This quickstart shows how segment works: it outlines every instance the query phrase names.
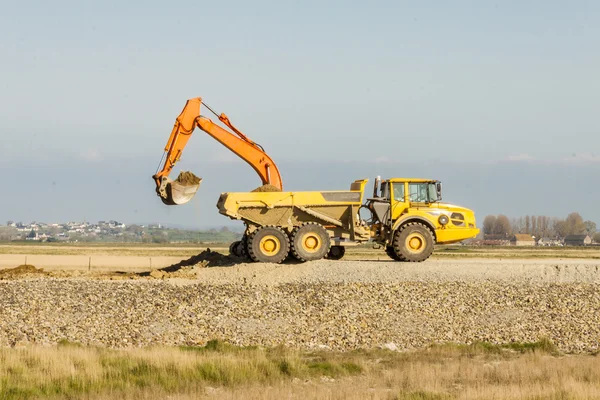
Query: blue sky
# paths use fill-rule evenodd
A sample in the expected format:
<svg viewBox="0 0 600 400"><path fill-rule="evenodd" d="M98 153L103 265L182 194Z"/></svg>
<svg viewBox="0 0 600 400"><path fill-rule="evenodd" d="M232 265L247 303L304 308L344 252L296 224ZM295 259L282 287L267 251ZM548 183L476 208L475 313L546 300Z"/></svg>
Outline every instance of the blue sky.
<svg viewBox="0 0 600 400"><path fill-rule="evenodd" d="M196 204L167 210L153 193L152 176L174 120L188 98L200 96L217 111L226 112L239 128L262 145L281 167L287 189L346 189L350 180L382 171L380 175L446 177L447 198L475 209L481 222L485 213L505 213L512 216L535 213L563 216L572 211L589 210L585 218L600 221L600 214L593 206L600 193L593 183L600 166L600 140L597 110L600 99L600 4L592 1L314 2L207 2L25 1L3 4L0 14L0 49L2 53L0 92L0 165L23 197L0 199L0 222L7 219L82 219L107 219L114 215L128 222L149 221L216 225L226 222L213 208L220 192L251 189L260 183L247 166L199 130L191 140L180 165L204 177L206 185ZM539 194L556 185L570 189L540 200ZM313 167L339 172L332 178ZM572 200L570 195L585 190L586 195ZM566 180L557 185L556 173ZM528 176L527 185L518 182Z"/></svg>

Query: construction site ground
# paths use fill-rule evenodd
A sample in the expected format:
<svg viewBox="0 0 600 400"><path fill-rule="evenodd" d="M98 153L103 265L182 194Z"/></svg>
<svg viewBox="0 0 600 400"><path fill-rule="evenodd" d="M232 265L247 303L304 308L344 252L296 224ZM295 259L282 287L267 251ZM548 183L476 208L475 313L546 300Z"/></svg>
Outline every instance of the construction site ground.
<svg viewBox="0 0 600 400"><path fill-rule="evenodd" d="M450 246L437 249L435 256L423 263L401 263L390 260L382 251L364 247L349 249L344 259L300 263L292 260L280 265L248 262L228 255L226 247L216 245L210 249L185 246L117 246L103 245L81 246L7 245L0 247L0 298L4 299L0 313L0 346L17 346L31 344L51 345L64 341L120 348L153 345L204 345L213 338L237 345L284 346L303 349L354 350L386 346L398 350L417 349L439 342L472 343L478 341L496 343L533 342L546 337L567 353L593 353L599 351L600 323L600 248L471 248L464 246Z"/></svg>

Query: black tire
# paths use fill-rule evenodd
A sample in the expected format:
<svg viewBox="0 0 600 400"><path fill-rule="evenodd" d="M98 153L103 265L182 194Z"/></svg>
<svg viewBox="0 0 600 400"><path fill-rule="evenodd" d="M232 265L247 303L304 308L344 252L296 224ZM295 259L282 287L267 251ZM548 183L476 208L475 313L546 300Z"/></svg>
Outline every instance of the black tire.
<svg viewBox="0 0 600 400"><path fill-rule="evenodd" d="M330 249L330 236L322 225L314 222L309 222L295 228L292 233L291 248L294 257L301 261L311 261L321 259L327 255Z"/></svg>
<svg viewBox="0 0 600 400"><path fill-rule="evenodd" d="M397 256L394 250L393 246L386 246L385 251L388 256L394 260L399 261L403 261L402 259Z"/></svg>
<svg viewBox="0 0 600 400"><path fill-rule="evenodd" d="M345 254L345 246L339 246L335 245L337 246L331 246L330 250L329 251L325 257L327 259L334 260L338 260L342 258Z"/></svg>
<svg viewBox="0 0 600 400"><path fill-rule="evenodd" d="M248 240L248 236L244 235L238 245L236 251L239 255L239 257L247 259L248 258L249 258L247 246Z"/></svg>
<svg viewBox="0 0 600 400"><path fill-rule="evenodd" d="M426 260L432 254L434 246L434 239L433 234L430 229L421 223L411 222L401 227L394 235L393 248L395 254L401 261L412 262L421 262Z"/></svg>
<svg viewBox="0 0 600 400"><path fill-rule="evenodd" d="M242 239L243 240L233 242L229 247L229 250L230 254L236 257L243 258L247 258L248 256L246 248L247 246L247 240L245 235Z"/></svg>
<svg viewBox="0 0 600 400"><path fill-rule="evenodd" d="M286 259L290 249L290 243L288 235L280 228L275 226L266 226L256 229L248 238L247 250L249 255L252 260L257 262L280 263Z"/></svg>
<svg viewBox="0 0 600 400"><path fill-rule="evenodd" d="M241 243L241 241L235 241L231 243L229 247L229 254L237 257L241 257L240 256L238 252L238 247Z"/></svg>

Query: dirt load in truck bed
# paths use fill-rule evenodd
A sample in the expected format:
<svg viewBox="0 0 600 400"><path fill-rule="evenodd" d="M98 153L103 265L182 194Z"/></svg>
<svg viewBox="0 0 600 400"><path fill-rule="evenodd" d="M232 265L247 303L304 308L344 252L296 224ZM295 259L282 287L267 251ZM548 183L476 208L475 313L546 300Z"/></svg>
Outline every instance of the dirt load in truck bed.
<svg viewBox="0 0 600 400"><path fill-rule="evenodd" d="M266 184L264 185L259 187L251 191L252 192L281 192L281 190L275 186L270 184Z"/></svg>

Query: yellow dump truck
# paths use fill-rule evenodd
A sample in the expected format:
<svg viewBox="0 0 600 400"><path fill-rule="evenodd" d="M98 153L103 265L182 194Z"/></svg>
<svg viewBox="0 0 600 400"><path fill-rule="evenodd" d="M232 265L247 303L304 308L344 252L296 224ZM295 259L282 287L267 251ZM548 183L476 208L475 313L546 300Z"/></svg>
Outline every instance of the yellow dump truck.
<svg viewBox="0 0 600 400"><path fill-rule="evenodd" d="M246 229L242 240L232 244L229 251L238 256L249 256L253 261L268 262L283 262L289 254L302 261L316 260L325 257L337 260L344 255L345 247L372 241L382 246L393 260L414 262L423 261L432 254L434 243L452 243L476 236L478 232L473 211L468 209L441 202L441 183L433 180L395 178L386 180L376 179L372 197L363 200L367 179L359 180L352 183L349 191L273 192L257 192L223 193L217 204L220 213L233 219L245 221ZM366 218L361 218L361 214L366 214Z"/></svg>
<svg viewBox="0 0 600 400"><path fill-rule="evenodd" d="M231 244L230 250L234 255L250 257L254 261L280 263L290 255L302 261L318 260L322 258L339 259L343 257L346 247L372 241L385 248L387 254L396 261L422 262L432 254L434 243L452 243L476 236L478 231L473 210L441 202L441 183L434 180L401 178L375 179L372 197L363 199L367 179L354 181L348 191L316 191L302 192L284 191L281 176L277 167L262 146L251 140L234 126L225 114L216 115L231 131L226 130L200 114L201 103L214 113L199 97L188 101L175 123L158 170L153 177L159 197L167 205L185 204L194 196L202 180L189 172L181 173L175 181L169 179L169 174L180 159L183 150L196 126L207 133L248 163L258 173L263 185L255 191L223 193L216 204L220 213L232 219L244 221L246 228L242 240Z"/></svg>

